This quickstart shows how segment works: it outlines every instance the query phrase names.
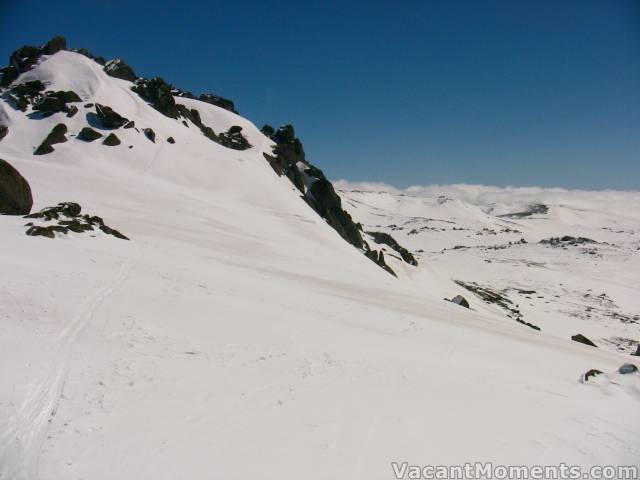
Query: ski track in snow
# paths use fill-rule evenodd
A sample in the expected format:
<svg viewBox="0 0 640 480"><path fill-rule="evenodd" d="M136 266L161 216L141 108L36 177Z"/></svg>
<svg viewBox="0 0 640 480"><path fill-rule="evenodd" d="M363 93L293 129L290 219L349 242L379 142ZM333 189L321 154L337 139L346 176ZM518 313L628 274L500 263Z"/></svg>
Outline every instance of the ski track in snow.
<svg viewBox="0 0 640 480"><path fill-rule="evenodd" d="M95 312L126 280L132 270L142 258L142 250L138 249L138 252L133 259L125 261L117 274L87 300L86 304L61 332L55 340L54 352L51 356L51 363L45 378L40 382L33 384L3 437L1 450L6 452L15 451L13 457L5 455L0 479L24 479L29 480L38 478L38 459L43 442L50 424L56 414L59 402L64 393L64 386L68 369L68 360L76 341L83 330L92 320Z"/></svg>

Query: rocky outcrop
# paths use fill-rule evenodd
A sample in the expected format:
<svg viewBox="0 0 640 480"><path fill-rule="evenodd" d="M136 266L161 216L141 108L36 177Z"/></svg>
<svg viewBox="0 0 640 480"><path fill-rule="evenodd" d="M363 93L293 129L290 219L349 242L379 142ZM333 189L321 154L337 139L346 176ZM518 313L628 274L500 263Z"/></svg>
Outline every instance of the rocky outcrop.
<svg viewBox="0 0 640 480"><path fill-rule="evenodd" d="M153 143L155 143L155 135L156 137L154 130L150 128L144 128L142 131L146 138L152 142Z"/></svg>
<svg viewBox="0 0 640 480"><path fill-rule="evenodd" d="M555 247L577 246L587 244L594 244L599 243L591 239L584 237L575 237L566 235L561 237L553 237L546 239L540 240L540 244L547 245Z"/></svg>
<svg viewBox="0 0 640 480"><path fill-rule="evenodd" d="M97 139L102 137L103 135L95 130L89 127L84 127L78 134L76 138L83 141L87 142L91 142Z"/></svg>
<svg viewBox="0 0 640 480"><path fill-rule="evenodd" d="M262 129L262 133L271 139L275 144L272 155L264 154L265 158L276 173L281 176L285 175L300 192L307 203L346 241L364 253L368 258L391 274L395 275L392 269L386 265L383 253L370 249L368 245L363 239L360 232L361 228L342 207L341 199L321 170L307 162L302 142L295 135L293 125L285 125L276 130L266 124Z"/></svg>
<svg viewBox="0 0 640 480"><path fill-rule="evenodd" d="M589 346L596 347L597 349L597 345L590 340L588 338L581 334L576 334L571 337L572 340Z"/></svg>
<svg viewBox="0 0 640 480"><path fill-rule="evenodd" d="M598 376L598 375L602 375L604 373L600 370L596 369L591 369L588 371L582 376L581 380L584 384L584 382L588 382L590 378L594 378Z"/></svg>
<svg viewBox="0 0 640 480"><path fill-rule="evenodd" d="M171 144L175 144L176 143L174 138L172 137L168 137L167 140L167 142Z"/></svg>
<svg viewBox="0 0 640 480"><path fill-rule="evenodd" d="M33 203L32 192L29 184L19 172L14 167L4 160L0 159L0 214L7 215L24 215L30 213Z"/></svg>
<svg viewBox="0 0 640 480"><path fill-rule="evenodd" d="M242 127L238 126L231 126L226 133L224 132L218 135L218 143L228 148L236 150L245 150L251 148L251 145L241 132L242 132Z"/></svg>
<svg viewBox="0 0 640 480"><path fill-rule="evenodd" d="M36 80L32 81L29 81L22 84L14 85L13 87L3 94L3 96L10 104L14 108L21 111L26 111L29 105L34 103L39 96L41 92L45 90L45 86L40 80Z"/></svg>
<svg viewBox="0 0 640 480"><path fill-rule="evenodd" d="M49 238L55 238L55 233L66 234L70 232L81 233L98 229L105 233L121 239L129 240L127 237L118 231L106 225L101 217L86 214L81 216L81 206L73 202L63 202L54 207L48 207L43 209L39 212L24 216L26 218L39 221L39 225L32 222L26 223L27 230L25 233L30 236L43 236Z"/></svg>
<svg viewBox="0 0 640 480"><path fill-rule="evenodd" d="M618 369L618 373L623 374L630 374L638 372L638 368L636 365L629 363L625 363Z"/></svg>
<svg viewBox="0 0 640 480"><path fill-rule="evenodd" d="M18 75L16 68L11 65L0 69L0 88L4 88L9 86L13 82L17 79Z"/></svg>
<svg viewBox="0 0 640 480"><path fill-rule="evenodd" d="M10 57L10 66L13 67L18 75L30 69L37 63L40 56L45 55L51 55L56 53L61 50L66 50L67 46L65 37L57 36L48 41L43 47L28 46L24 46L13 52Z"/></svg>
<svg viewBox="0 0 640 480"><path fill-rule="evenodd" d="M9 131L9 129L8 127L4 125L0 125L0 141L1 141L5 138Z"/></svg>
<svg viewBox="0 0 640 480"><path fill-rule="evenodd" d="M65 135L67 132L67 128L65 124L60 123L53 127L53 128L46 138L34 152L35 155L41 155L50 153L54 151L52 145L66 142L67 140Z"/></svg>
<svg viewBox="0 0 640 480"><path fill-rule="evenodd" d="M176 119L180 116L172 92L172 87L160 77L155 77L151 79L138 78L132 88L141 98L150 103L152 107L168 117Z"/></svg>
<svg viewBox="0 0 640 480"><path fill-rule="evenodd" d="M450 301L455 304L466 308L470 308L470 306L467 300L461 295L456 295L458 296L453 297Z"/></svg>
<svg viewBox="0 0 640 480"><path fill-rule="evenodd" d="M132 68L121 59L113 59L106 63L103 69L109 76L116 78L133 82L137 79L137 76Z"/></svg>
<svg viewBox="0 0 640 480"><path fill-rule="evenodd" d="M414 256L405 248L399 245L397 241L389 234L384 232L367 232L373 239L377 244L383 244L388 246L400 254L400 255L405 262L413 266L417 266L418 263Z"/></svg>
<svg viewBox="0 0 640 480"><path fill-rule="evenodd" d="M123 117L116 112L110 107L96 103L95 106L96 112L102 124L105 128L114 129L120 128L129 122L129 120Z"/></svg>
<svg viewBox="0 0 640 480"><path fill-rule="evenodd" d="M39 111L45 114L50 115L54 113L61 112L69 113L71 111L71 107L66 104L68 103L81 102L81 98L73 91L54 91L56 92L49 91L42 96L36 99L34 102L33 110ZM75 111L77 112L77 106Z"/></svg>
<svg viewBox="0 0 640 480"><path fill-rule="evenodd" d="M104 140L101 144L108 146L116 146L121 144L120 140L114 133L110 133Z"/></svg>

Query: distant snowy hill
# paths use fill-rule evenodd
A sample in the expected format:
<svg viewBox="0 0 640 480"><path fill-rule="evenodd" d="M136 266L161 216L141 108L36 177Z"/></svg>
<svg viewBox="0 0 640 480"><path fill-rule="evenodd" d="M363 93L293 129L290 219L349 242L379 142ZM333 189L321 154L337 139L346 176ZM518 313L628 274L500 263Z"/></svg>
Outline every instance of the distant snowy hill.
<svg viewBox="0 0 640 480"><path fill-rule="evenodd" d="M265 479L394 479L391 462L454 464L480 460L511 464L636 464L640 454L640 373L618 373L619 366L638 358L611 348L593 348L568 340L567 334L582 333L602 346L614 336L637 340L637 286L637 219L632 212L617 226L600 212L600 236L591 230L591 212L555 208L531 218L501 217L463 201L344 191L342 202L320 170L305 161L302 146L290 127L259 129L235 112L229 101L213 95L196 97L156 79L138 79L123 62L107 63L85 51L71 52L59 38L42 48L25 47L12 56L12 65L0 71L0 160L0 193L14 196L22 215L1 215L0 346L0 479L177 479ZM536 294L508 290L506 296L520 307L525 321L541 325L541 332L505 317L505 309L484 303L454 279L497 289L534 289ZM549 236L585 235L601 243L566 247L533 243ZM418 266L368 233L371 229L389 233L417 259ZM592 319L570 314L588 303L571 304L591 291ZM485 252L484 247L523 239L530 243ZM458 294L468 298L470 310L442 299ZM590 368L605 372L579 381ZM615 312L630 319L628 324L611 316Z"/></svg>
<svg viewBox="0 0 640 480"><path fill-rule="evenodd" d="M421 282L424 276L430 287L436 274L438 287L443 296L465 295L476 309L489 304L495 312L539 326L545 332L567 339L576 334L584 335L601 347L629 354L637 352L640 338L640 298L637 291L640 278L640 192L578 192L551 190L534 192L526 189L514 189L506 195L504 191L469 186L414 189L404 193L392 190L358 190L358 186L338 182L347 207L368 231L387 232L413 253L424 269L404 269L413 282ZM481 298L486 287L502 296L508 302L502 305L493 298ZM384 247L388 257L394 253L392 249Z"/></svg>

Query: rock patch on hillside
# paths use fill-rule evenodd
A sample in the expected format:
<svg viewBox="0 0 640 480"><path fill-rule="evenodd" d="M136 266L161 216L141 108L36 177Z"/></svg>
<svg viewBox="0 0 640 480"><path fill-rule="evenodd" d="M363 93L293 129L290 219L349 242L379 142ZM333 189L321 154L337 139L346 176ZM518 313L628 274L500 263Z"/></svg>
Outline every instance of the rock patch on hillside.
<svg viewBox="0 0 640 480"><path fill-rule="evenodd" d="M44 208L39 212L24 216L25 218L39 221L38 223L30 222L25 225L27 227L26 235L33 236L44 236L48 238L55 238L57 233L65 235L70 232L78 233L91 232L99 230L106 234L114 236L120 239L129 240L127 237L118 231L106 225L101 217L85 214L81 216L81 206L73 202L64 202L57 205L58 206Z"/></svg>
<svg viewBox="0 0 640 480"><path fill-rule="evenodd" d="M0 214L7 215L24 215L30 213L33 203L33 199L31 189L29 184L19 172L10 164L4 160L0 159Z"/></svg>

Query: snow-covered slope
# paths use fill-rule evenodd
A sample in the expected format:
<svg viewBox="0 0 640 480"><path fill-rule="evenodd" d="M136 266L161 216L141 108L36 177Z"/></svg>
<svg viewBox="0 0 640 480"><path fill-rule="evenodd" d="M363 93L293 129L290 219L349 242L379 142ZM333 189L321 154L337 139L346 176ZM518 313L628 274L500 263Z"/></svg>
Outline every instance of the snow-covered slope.
<svg viewBox="0 0 640 480"><path fill-rule="evenodd" d="M303 200L286 178L277 176L262 156L273 146L249 121L213 105L182 98L176 100L198 110L203 121L217 132L239 124L253 147L243 151L230 150L206 138L194 125L164 116L131 91L129 82L107 76L98 64L78 54L61 50L15 81L42 80L53 90L73 90L82 97L79 113L68 119L62 112L43 119L0 102L0 118L10 131L0 143L0 158L10 162L32 185L35 210L64 201L78 202L86 212L99 215L132 240L75 232L51 238L26 236L23 217L1 216L0 347L0 479L132 478L319 479L335 478L393 479L390 462L457 463L480 460L507 463L638 464L640 375L615 373L627 357L524 328L489 308L470 310L442 301L443 292L456 289L437 266L404 267L396 280L343 240ZM73 138L88 122L99 131L87 103L104 103L142 128L154 128L155 144L135 129L117 129L121 145L110 147ZM55 124L66 123L69 140L47 155L33 156L33 151ZM583 385L579 376L592 367L606 373ZM452 204L450 215L469 206ZM489 218L477 209L477 222ZM419 281L407 281L415 270Z"/></svg>

